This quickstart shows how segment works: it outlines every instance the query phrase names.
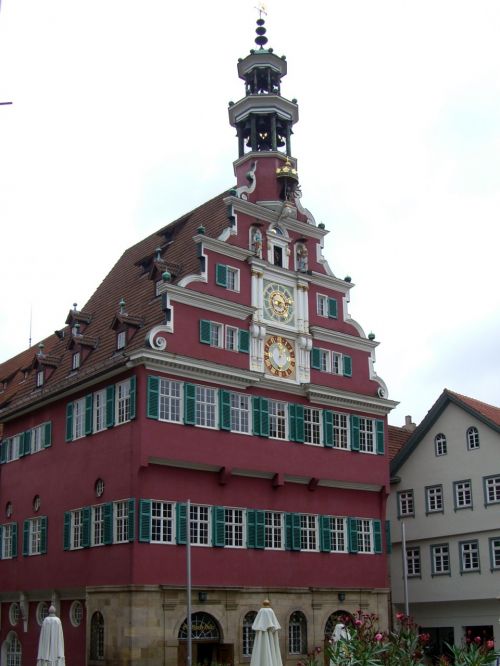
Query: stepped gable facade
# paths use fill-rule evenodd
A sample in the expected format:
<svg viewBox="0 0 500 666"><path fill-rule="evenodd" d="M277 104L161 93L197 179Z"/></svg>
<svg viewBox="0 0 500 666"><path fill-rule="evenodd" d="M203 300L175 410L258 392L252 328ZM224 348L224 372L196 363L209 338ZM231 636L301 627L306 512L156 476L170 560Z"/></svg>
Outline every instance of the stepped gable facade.
<svg viewBox="0 0 500 666"><path fill-rule="evenodd" d="M256 48L237 65L246 90L242 99L229 105L229 120L237 135L238 157L234 163L235 185L127 250L81 310L74 306L61 330L0 366L0 420L4 428L0 451L0 642L3 659L35 660L40 624L52 602L63 623L68 663L83 664L184 664L187 650L186 564L188 545L191 553L193 659L198 663L247 663L250 658L253 639L252 621L264 598L269 598L283 628L279 636L284 662L293 664L332 633L338 615L361 608L379 614L383 626L388 618L388 572L385 509L389 486L386 415L395 406L374 366L377 343L348 313L351 278L336 278L322 253L326 229L302 206L297 163L291 152L292 129L298 118L298 105L280 94L287 61L267 48L263 19L258 20Z"/></svg>

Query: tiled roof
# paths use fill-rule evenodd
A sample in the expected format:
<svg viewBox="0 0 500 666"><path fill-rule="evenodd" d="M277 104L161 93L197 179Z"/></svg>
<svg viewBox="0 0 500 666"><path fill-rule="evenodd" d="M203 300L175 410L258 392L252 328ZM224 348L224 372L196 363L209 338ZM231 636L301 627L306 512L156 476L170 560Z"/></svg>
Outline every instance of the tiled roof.
<svg viewBox="0 0 500 666"><path fill-rule="evenodd" d="M447 394L454 397L459 401L469 406L474 411L479 413L488 419L500 426L500 408L466 396L450 391L446 389Z"/></svg>
<svg viewBox="0 0 500 666"><path fill-rule="evenodd" d="M2 391L0 385L0 420L18 405L33 402L50 394L77 384L83 379L126 363L127 354L143 346L144 342L143 332L164 321L160 299L155 298L155 281L149 277L150 270L158 255L157 248L161 248L161 261L175 268L171 275L174 283L189 274L200 272L200 265L193 239L201 225L205 227L205 235L217 238L228 225L227 211L223 199L229 194L229 190L210 200L126 250L99 286L81 311L70 311L65 328L42 341L44 354L51 357L61 357L61 361L42 389L35 389L35 382L32 373L25 379L21 369L31 367L39 347L35 346L0 364L0 381L7 380L7 388ZM144 327L138 329L128 342L125 353L116 352L116 333L112 327L113 322L120 314L120 302L123 297L126 302L127 311L134 314L133 319L144 323ZM77 320L81 326L79 332L87 339L98 339L98 345L88 356L78 372L71 372L71 351L68 347L68 340L72 335L70 327Z"/></svg>
<svg viewBox="0 0 500 666"><path fill-rule="evenodd" d="M388 425L388 448L389 458L391 461L411 436L412 432L408 430L403 427Z"/></svg>

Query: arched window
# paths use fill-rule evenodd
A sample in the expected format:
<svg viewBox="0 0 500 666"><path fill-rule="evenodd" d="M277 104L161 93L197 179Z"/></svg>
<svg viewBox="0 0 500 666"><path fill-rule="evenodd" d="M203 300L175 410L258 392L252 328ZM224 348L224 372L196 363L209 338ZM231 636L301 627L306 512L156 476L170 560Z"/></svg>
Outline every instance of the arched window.
<svg viewBox="0 0 500 666"><path fill-rule="evenodd" d="M446 437L442 432L436 435L434 440L435 444L435 456L442 456L447 454L447 442Z"/></svg>
<svg viewBox="0 0 500 666"><path fill-rule="evenodd" d="M22 658L22 649L21 644L15 632L11 630L2 646L1 655L1 664L7 666L21 666Z"/></svg>
<svg viewBox="0 0 500 666"><path fill-rule="evenodd" d="M253 623L255 620L257 614L256 611L249 611L245 616L243 621L242 636L242 654L246 657L250 657L252 653L255 636L255 632L252 628Z"/></svg>
<svg viewBox="0 0 500 666"><path fill-rule="evenodd" d="M203 612L192 613L191 619L192 629L192 638L198 641L202 640L213 641L220 641L220 631L216 621L210 614ZM188 634L188 630L187 617L180 628L178 636L179 640L187 640Z"/></svg>
<svg viewBox="0 0 500 666"><path fill-rule="evenodd" d="M91 622L90 651L90 660L104 660L104 619L101 613L98 611L92 615Z"/></svg>
<svg viewBox="0 0 500 666"><path fill-rule="evenodd" d="M330 615L326 623L325 628L325 639L330 640L334 634L335 628L339 623L343 624L347 624L347 621L352 621L352 615L348 611L342 610L338 610Z"/></svg>
<svg viewBox="0 0 500 666"><path fill-rule="evenodd" d="M289 654L294 655L302 655L307 654L307 622L303 612L297 611L290 616L289 625Z"/></svg>
<svg viewBox="0 0 500 666"><path fill-rule="evenodd" d="M476 427L473 426L468 428L466 433L467 441L467 446L469 450L479 449L479 433Z"/></svg>

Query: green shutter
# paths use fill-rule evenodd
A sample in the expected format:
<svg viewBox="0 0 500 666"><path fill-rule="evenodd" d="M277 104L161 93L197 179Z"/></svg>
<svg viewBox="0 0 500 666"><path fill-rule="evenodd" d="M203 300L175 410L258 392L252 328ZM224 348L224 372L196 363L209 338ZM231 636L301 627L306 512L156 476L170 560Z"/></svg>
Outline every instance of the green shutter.
<svg viewBox="0 0 500 666"><path fill-rule="evenodd" d="M314 346L311 350L311 367L314 369L320 370L321 366L321 358L320 349L315 347Z"/></svg>
<svg viewBox="0 0 500 666"><path fill-rule="evenodd" d="M40 547L41 554L46 554L47 550L47 537L48 539L47 523L48 521L46 516L42 516L40 519L41 523Z"/></svg>
<svg viewBox="0 0 500 666"><path fill-rule="evenodd" d="M23 556L28 556L29 554L29 546L30 524L30 519L25 519L23 525Z"/></svg>
<svg viewBox="0 0 500 666"><path fill-rule="evenodd" d="M200 338L200 342L204 344L209 344L210 346L211 341L211 337L210 333L211 329L211 322L207 320L200 320L199 322Z"/></svg>
<svg viewBox="0 0 500 666"><path fill-rule="evenodd" d="M359 451L360 447L360 442L359 421L359 417L351 414L350 419L351 443L351 451Z"/></svg>
<svg viewBox="0 0 500 666"><path fill-rule="evenodd" d="M223 264L216 264L216 285L226 287L227 285L227 266Z"/></svg>
<svg viewBox="0 0 500 666"><path fill-rule="evenodd" d="M91 516L91 507L84 507L82 511L83 516L82 519L82 546L87 549L90 545L90 538Z"/></svg>
<svg viewBox="0 0 500 666"><path fill-rule="evenodd" d="M392 551L391 526L390 521L390 520L386 520L385 523L385 529L386 547L386 551L389 555Z"/></svg>
<svg viewBox="0 0 500 666"><path fill-rule="evenodd" d="M295 411L296 405L290 402L288 406L289 418L289 441L296 441L296 415Z"/></svg>
<svg viewBox="0 0 500 666"><path fill-rule="evenodd" d="M331 552L331 519L329 516L319 515L320 539L320 550L323 552Z"/></svg>
<svg viewBox="0 0 500 666"><path fill-rule="evenodd" d="M131 542L135 540L135 499L129 499L128 502L128 541Z"/></svg>
<svg viewBox="0 0 500 666"><path fill-rule="evenodd" d="M220 429L225 430L231 430L231 407L230 402L231 396L230 392L220 388L219 393L219 419Z"/></svg>
<svg viewBox="0 0 500 666"><path fill-rule="evenodd" d="M106 427L109 428L113 427L115 422L115 385L110 386L106 387Z"/></svg>
<svg viewBox="0 0 500 666"><path fill-rule="evenodd" d="M385 450L384 443L384 420L376 420L376 452L380 455L384 455Z"/></svg>
<svg viewBox="0 0 500 666"><path fill-rule="evenodd" d="M104 504L103 510L104 526L104 544L108 545L113 543L113 505L111 502Z"/></svg>
<svg viewBox="0 0 500 666"><path fill-rule="evenodd" d="M21 441L21 442L23 446L23 454L28 456L31 452L31 444L32 432L33 431L29 430L23 433L23 437Z"/></svg>
<svg viewBox="0 0 500 666"><path fill-rule="evenodd" d="M68 403L66 409L66 432L65 441L70 442L73 438L73 403Z"/></svg>
<svg viewBox="0 0 500 666"><path fill-rule="evenodd" d="M6 462L7 454L8 438L2 441L0 445L0 464L4 464Z"/></svg>
<svg viewBox="0 0 500 666"><path fill-rule="evenodd" d="M18 553L18 529L17 522L13 523L12 524L12 558L16 558Z"/></svg>
<svg viewBox="0 0 500 666"><path fill-rule="evenodd" d="M70 550L71 544L71 512L64 512L64 518L63 541L63 548L65 551Z"/></svg>
<svg viewBox="0 0 500 666"><path fill-rule="evenodd" d="M260 415L260 398L257 396L252 396L252 408L253 416L252 421L253 435L261 435L260 422L261 422Z"/></svg>
<svg viewBox="0 0 500 666"><path fill-rule="evenodd" d="M328 317L331 318L337 318L337 300L334 298L328 298Z"/></svg>
<svg viewBox="0 0 500 666"><path fill-rule="evenodd" d="M0 560L2 559L2 555L3 549L2 545L3 531L4 527L0 525Z"/></svg>
<svg viewBox="0 0 500 666"><path fill-rule="evenodd" d="M269 401L265 398L261 398L260 403L260 435L265 437L269 437Z"/></svg>
<svg viewBox="0 0 500 666"><path fill-rule="evenodd" d="M292 550L296 551L300 550L301 539L300 514L296 513L285 513L285 546L287 550Z"/></svg>
<svg viewBox="0 0 500 666"><path fill-rule="evenodd" d="M333 447L334 443L333 426L333 412L329 410L323 410L323 442L324 446L329 448Z"/></svg>
<svg viewBox="0 0 500 666"><path fill-rule="evenodd" d="M372 522L373 526L373 530L374 550L375 553L382 553L382 547L381 524L381 520L373 520Z"/></svg>
<svg viewBox="0 0 500 666"><path fill-rule="evenodd" d="M358 523L357 519L353 518L348 518L348 548L350 553L358 553Z"/></svg>
<svg viewBox="0 0 500 666"><path fill-rule="evenodd" d="M212 506L212 545L218 547L225 547L225 511L224 507L216 506Z"/></svg>
<svg viewBox="0 0 500 666"><path fill-rule="evenodd" d="M93 394L88 394L85 398L85 435L89 435L92 434L93 428Z"/></svg>
<svg viewBox="0 0 500 666"><path fill-rule="evenodd" d="M265 545L265 511L260 510L256 510L255 533L255 548L260 549L264 549Z"/></svg>
<svg viewBox="0 0 500 666"><path fill-rule="evenodd" d="M160 381L159 377L152 376L148 376L147 381L147 418L158 419L159 417L159 383Z"/></svg>
<svg viewBox="0 0 500 666"><path fill-rule="evenodd" d="M304 427L304 406L298 403L295 407L295 418L296 434L295 441L303 443L305 438Z"/></svg>
<svg viewBox="0 0 500 666"><path fill-rule="evenodd" d="M187 544L187 503L176 503L176 540L177 544Z"/></svg>
<svg viewBox="0 0 500 666"><path fill-rule="evenodd" d="M139 541L147 543L151 542L151 510L152 504L151 500L140 499L139 504Z"/></svg>
<svg viewBox="0 0 500 666"><path fill-rule="evenodd" d="M52 440L52 422L50 421L43 425L42 436L42 443L44 448L47 448L51 446Z"/></svg>
<svg viewBox="0 0 500 666"><path fill-rule="evenodd" d="M353 376L352 375L352 360L351 356L347 355L343 355L342 357L343 369L343 375L349 377Z"/></svg>
<svg viewBox="0 0 500 666"><path fill-rule="evenodd" d="M194 384L184 383L184 424L194 425L196 418L196 388Z"/></svg>
<svg viewBox="0 0 500 666"><path fill-rule="evenodd" d="M136 379L135 375L130 377L130 391L129 395L130 413L130 420L136 419Z"/></svg>
<svg viewBox="0 0 500 666"><path fill-rule="evenodd" d="M238 350L243 353L249 353L250 339L249 330L239 329L238 332Z"/></svg>
<svg viewBox="0 0 500 666"><path fill-rule="evenodd" d="M246 513L247 533L247 542L246 544L247 548L256 548L255 542L256 528L256 510L247 509Z"/></svg>

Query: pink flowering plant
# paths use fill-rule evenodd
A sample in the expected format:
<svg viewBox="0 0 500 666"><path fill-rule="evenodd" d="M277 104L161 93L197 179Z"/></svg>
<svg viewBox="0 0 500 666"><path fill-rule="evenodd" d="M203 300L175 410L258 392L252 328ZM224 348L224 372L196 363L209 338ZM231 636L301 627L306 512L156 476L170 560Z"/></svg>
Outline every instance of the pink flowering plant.
<svg viewBox="0 0 500 666"><path fill-rule="evenodd" d="M448 645L450 655L450 659L444 656L440 658L440 666L446 666L452 662L457 666L486 666L490 664L500 657L500 652L495 650L494 641L486 639L480 636L473 636L470 630L462 646Z"/></svg>

